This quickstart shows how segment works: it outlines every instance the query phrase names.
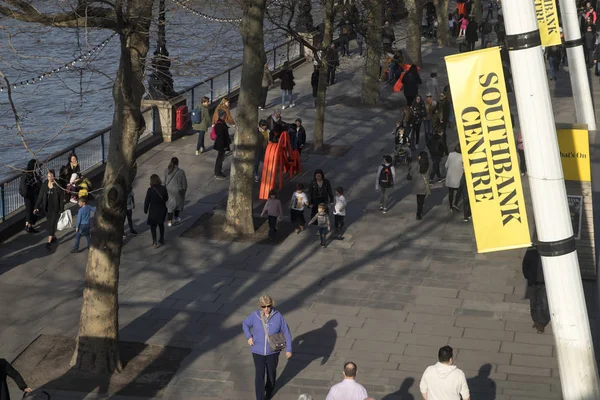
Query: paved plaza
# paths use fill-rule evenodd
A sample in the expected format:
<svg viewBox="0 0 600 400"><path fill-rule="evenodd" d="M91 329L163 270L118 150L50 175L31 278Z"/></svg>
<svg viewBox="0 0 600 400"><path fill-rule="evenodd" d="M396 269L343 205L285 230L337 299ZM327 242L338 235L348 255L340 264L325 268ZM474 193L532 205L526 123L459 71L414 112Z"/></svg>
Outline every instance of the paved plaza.
<svg viewBox="0 0 600 400"><path fill-rule="evenodd" d="M294 337L294 358L280 357L278 399L296 399L299 393L309 393L316 399L324 399L329 387L342 379L342 363L353 360L358 366L358 379L376 399L420 399L419 381L426 366L436 363L438 348L449 343L455 350L457 365L466 372L473 400L561 399L560 383L551 326L541 335L533 331L521 268L522 250L478 255L471 223L462 222L462 214L448 212L446 187L437 183L426 203L423 221L415 220L416 202L411 183L406 180L406 169L398 168L392 206L385 216L378 211L378 195L375 191L375 172L383 156L393 150L393 131L404 95L383 89L384 104L375 108L359 105L362 58L343 58L338 71L338 83L329 88L326 121L326 144L353 146L343 158L303 154L303 173L293 181L308 184L316 167L323 169L334 187L345 187L348 204L346 240L333 241L327 249L320 249L314 229L290 236L279 246L178 237L204 213L221 209L230 183L213 179L215 152L194 156L196 137L189 137L153 148L139 159L134 220L142 235L125 239L120 272L120 308L121 340L192 349L161 397L165 399L252 399L254 395L254 366L240 323L256 307L259 295L269 293L287 320ZM40 334L76 337L87 253L70 254L75 231L63 232L57 250L49 254L43 247L44 235L20 235L0 246L0 355L12 361ZM187 202L182 224L167 229L165 246L153 250L142 206L151 173L161 173L172 156L178 156L188 180ZM302 117L311 141L315 116L310 87L311 66L309 62L296 71L297 106L282 113L287 122ZM561 72L557 83L551 83L557 122L573 122L574 112L567 72ZM440 82L447 82L442 56L456 52L426 43L423 48L424 64L421 74L424 82L432 71L438 72ZM55 391L53 399L105 398L109 396ZM270 90L271 106L279 100L279 90ZM595 297L589 296L588 307L595 310ZM450 131L449 142L456 143L456 131ZM600 89L594 78L594 93Z"/></svg>

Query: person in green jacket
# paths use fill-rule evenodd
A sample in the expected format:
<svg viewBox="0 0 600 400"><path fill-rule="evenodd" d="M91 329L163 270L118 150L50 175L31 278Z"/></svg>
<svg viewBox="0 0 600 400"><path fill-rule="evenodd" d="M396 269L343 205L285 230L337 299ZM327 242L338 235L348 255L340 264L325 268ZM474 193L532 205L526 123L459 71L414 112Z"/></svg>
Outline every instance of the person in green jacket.
<svg viewBox="0 0 600 400"><path fill-rule="evenodd" d="M198 133L198 139L197 143L196 156L205 152L204 137L206 132L209 128L211 119L209 113L208 107L210 102L209 98L205 96L206 97L202 97L201 102L197 109L199 109L201 113L201 120L199 124L193 124L192 127L194 131Z"/></svg>

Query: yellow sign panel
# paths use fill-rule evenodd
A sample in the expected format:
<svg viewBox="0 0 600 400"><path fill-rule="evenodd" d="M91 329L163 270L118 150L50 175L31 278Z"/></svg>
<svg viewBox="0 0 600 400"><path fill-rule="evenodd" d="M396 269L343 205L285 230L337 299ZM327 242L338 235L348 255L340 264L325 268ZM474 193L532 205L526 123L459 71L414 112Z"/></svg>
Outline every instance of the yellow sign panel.
<svg viewBox="0 0 600 400"><path fill-rule="evenodd" d="M583 181L591 181L590 153L588 133L588 129L577 128L561 129L557 129L558 141L564 176L564 180Z"/></svg>
<svg viewBox="0 0 600 400"><path fill-rule="evenodd" d="M534 0L537 20L541 38L542 46L547 47L547 46L561 45L561 38L560 34L558 12L555 0Z"/></svg>
<svg viewBox="0 0 600 400"><path fill-rule="evenodd" d="M503 74L499 47L487 49L451 56L445 58L453 100L456 119L478 251L487 252L531 246L530 237L523 192L505 82Z"/></svg>

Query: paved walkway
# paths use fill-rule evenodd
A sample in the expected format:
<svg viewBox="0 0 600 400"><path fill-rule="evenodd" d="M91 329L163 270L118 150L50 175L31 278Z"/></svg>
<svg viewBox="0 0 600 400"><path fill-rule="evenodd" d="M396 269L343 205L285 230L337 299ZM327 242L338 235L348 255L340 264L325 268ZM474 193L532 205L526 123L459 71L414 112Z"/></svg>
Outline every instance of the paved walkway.
<svg viewBox="0 0 600 400"><path fill-rule="evenodd" d="M221 204L227 193L228 182L212 180L215 152L195 157L195 137L157 146L140 158L135 190L138 205L134 217L143 234L125 242L121 266L120 297L121 340L193 349L162 397L168 399L195 398L253 399L253 364L241 327L241 320L256 307L257 298L266 291L275 299L277 308L284 314L296 339L292 361L279 360L280 389L276 399L296 399L300 392L323 398L331 385L342 379L341 367L348 359L358 363L358 381L366 386L370 395L380 399L419 399L418 385L423 369L436 361L438 347L449 343L456 351L456 363L468 376L473 399L517 400L562 398L551 326L543 336L533 332L520 267L521 251L509 251L483 255L477 254L471 225L447 210L446 188L436 185L427 203L423 221L414 220L416 201L401 169L388 215L380 214L374 189L375 171L382 157L393 149L392 132L403 97L385 90L386 104L378 108L359 105L361 58L342 59L338 83L329 89L325 142L354 146L343 159L308 154L303 164L305 172L294 181L308 183L315 168L322 168L334 186L346 187L348 206L346 239L321 250L312 231L288 237L280 246L184 239L178 236L200 216ZM13 360L38 334L76 335L87 254L69 255L74 233L62 234L57 250L48 255L42 247L43 237L19 235L0 248L0 355ZM188 178L188 201L181 225L167 229L166 245L154 251L141 208L150 174L163 171L172 156L178 156ZM297 73L297 107L284 111L283 119L303 118L310 138L314 121L309 78L312 65L304 65ZM446 80L441 56L451 51L424 44L423 78L436 69L441 83ZM555 99L558 121L570 122L573 112L572 98L561 93ZM85 394L56 392L55 399L96 398ZM569 83L564 72L559 76L557 94ZM270 92L271 100L279 98L278 90Z"/></svg>

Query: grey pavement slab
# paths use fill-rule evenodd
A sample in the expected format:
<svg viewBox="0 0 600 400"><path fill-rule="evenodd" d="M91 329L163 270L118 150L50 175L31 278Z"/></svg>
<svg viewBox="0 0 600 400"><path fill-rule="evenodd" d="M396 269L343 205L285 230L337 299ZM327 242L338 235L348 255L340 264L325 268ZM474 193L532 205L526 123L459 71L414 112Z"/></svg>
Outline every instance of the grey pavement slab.
<svg viewBox="0 0 600 400"><path fill-rule="evenodd" d="M257 299L263 292L274 296L277 308L286 316L294 337L305 337L290 362L281 357L279 371L286 381L276 399L295 399L301 392L324 398L330 385L340 380L342 364L351 359L359 365L358 378L377 399L419 398L418 383L425 366L435 363L438 348L448 343L455 348L457 365L465 371L476 399L561 398L551 325L542 336L533 332L520 269L521 251L477 255L471 223L463 223L460 216L447 212L446 188L436 183L423 221L415 221L415 200L403 169L392 195L394 205L386 215L378 213L378 197L374 190L375 171L383 155L393 149L392 131L405 99L385 86L381 92L386 106L368 107L359 104L362 58L342 58L338 82L329 88L325 139L327 143L352 145L348 155L338 159L311 154L303 155L304 175L295 179L308 182L314 168L323 168L334 186L344 185L348 200L347 239L321 250L313 230L289 237L279 246L190 239L178 236L201 215L224 203L229 183L213 180L214 151L196 157L194 136L158 146L140 157L134 189L138 205L133 215L141 236L126 238L121 262L120 315L122 339L193 349L162 398L202 399L207 398L247 399L253 396L253 364L241 327L241 320L256 308ZM13 359L40 333L76 336L86 258L85 253L69 255L73 232L61 233L59 249L49 254L41 248L42 236L26 239L21 234L0 248L0 355ZM182 225L167 228L166 245L153 251L141 206L150 174L161 173L173 155L177 155L190 183ZM302 117L311 141L314 123L309 77L312 67L309 63L297 70L297 106L282 112L285 120ZM551 82L558 122L572 122L574 111L572 98L564 93L569 84L567 74L560 71L557 83ZM440 82L447 81L442 57L455 49L440 49L425 41L423 79L434 69ZM92 399L93 394L55 393L57 399ZM277 89L270 92L271 105L280 97ZM600 84L594 79L594 94L599 94ZM456 142L456 132L450 131L449 142ZM231 168L227 157L224 169Z"/></svg>

